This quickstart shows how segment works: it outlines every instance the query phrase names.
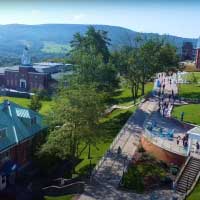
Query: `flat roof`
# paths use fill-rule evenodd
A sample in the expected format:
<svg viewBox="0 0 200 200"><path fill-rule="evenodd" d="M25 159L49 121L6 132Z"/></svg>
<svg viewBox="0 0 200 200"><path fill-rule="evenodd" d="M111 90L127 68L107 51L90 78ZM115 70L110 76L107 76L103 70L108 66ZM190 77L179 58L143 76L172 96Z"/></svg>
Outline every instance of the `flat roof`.
<svg viewBox="0 0 200 200"><path fill-rule="evenodd" d="M187 133L193 135L199 135L200 137L200 126L197 126L193 128L188 131Z"/></svg>

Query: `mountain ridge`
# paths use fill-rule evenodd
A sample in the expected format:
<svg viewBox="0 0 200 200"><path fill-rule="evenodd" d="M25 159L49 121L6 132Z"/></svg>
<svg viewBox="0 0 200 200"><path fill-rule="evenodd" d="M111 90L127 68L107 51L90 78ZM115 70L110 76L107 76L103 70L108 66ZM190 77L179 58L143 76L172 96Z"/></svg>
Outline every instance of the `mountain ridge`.
<svg viewBox="0 0 200 200"><path fill-rule="evenodd" d="M39 61L48 58L61 57L66 54L69 49L69 42L73 39L73 35L77 32L84 34L90 24L39 24L35 25L19 24L12 24L0 25L0 57L8 59L15 59L19 60L22 52L23 47L26 45L30 47L31 53L34 61ZM184 41L192 42L195 47L197 42L197 38L184 38L177 36L162 34L162 35L155 33L142 33L126 28L118 26L104 25L97 25L93 25L96 29L108 31L108 36L111 40L111 48L116 49L133 41L137 34L141 34L141 36L146 38L157 37L166 39L177 47L180 53L181 47Z"/></svg>

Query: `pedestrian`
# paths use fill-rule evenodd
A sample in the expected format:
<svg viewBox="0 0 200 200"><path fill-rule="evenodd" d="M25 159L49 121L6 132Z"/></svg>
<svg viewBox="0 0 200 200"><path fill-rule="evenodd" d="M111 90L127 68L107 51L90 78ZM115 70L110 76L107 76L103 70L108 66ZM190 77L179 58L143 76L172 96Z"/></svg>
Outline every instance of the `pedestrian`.
<svg viewBox="0 0 200 200"><path fill-rule="evenodd" d="M179 145L179 138L177 138L177 145Z"/></svg>
<svg viewBox="0 0 200 200"><path fill-rule="evenodd" d="M184 117L184 112L182 112L181 115L181 121L183 121Z"/></svg>
<svg viewBox="0 0 200 200"><path fill-rule="evenodd" d="M199 153L200 146L197 140L196 145L196 153Z"/></svg>
<svg viewBox="0 0 200 200"><path fill-rule="evenodd" d="M163 92L165 89L165 84L163 84Z"/></svg>
<svg viewBox="0 0 200 200"><path fill-rule="evenodd" d="M172 88L172 96L174 99L174 90Z"/></svg>
<svg viewBox="0 0 200 200"><path fill-rule="evenodd" d="M121 151L121 147L119 145L117 152L118 155L120 155L122 150Z"/></svg>

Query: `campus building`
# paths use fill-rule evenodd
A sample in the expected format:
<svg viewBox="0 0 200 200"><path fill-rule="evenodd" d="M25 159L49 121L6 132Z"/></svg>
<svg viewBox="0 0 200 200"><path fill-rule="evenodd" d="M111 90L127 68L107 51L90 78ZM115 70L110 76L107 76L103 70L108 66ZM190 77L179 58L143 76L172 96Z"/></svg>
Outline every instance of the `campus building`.
<svg viewBox="0 0 200 200"><path fill-rule="evenodd" d="M37 138L40 134L45 128L44 124L43 126L42 116L35 112L29 109L20 106L7 100L0 104L0 163L0 190L5 189L7 180L14 180L15 174L25 167L29 162L31 158L31 152L33 140Z"/></svg>
<svg viewBox="0 0 200 200"><path fill-rule="evenodd" d="M182 56L181 54L182 60L193 60L195 56L194 51L195 53L195 48L194 50L192 42L184 42L182 48Z"/></svg>
<svg viewBox="0 0 200 200"><path fill-rule="evenodd" d="M0 88L3 89L12 90L20 92L30 92L34 89L43 89L48 90L50 89L52 85L53 85L58 81L51 76L55 74L66 73L70 69L71 65L69 64L58 63L48 62L44 62L32 64L28 48L25 48L21 59L21 65L19 65L11 67L0 68Z"/></svg>
<svg viewBox="0 0 200 200"><path fill-rule="evenodd" d="M197 43L196 54L196 68L199 69L200 69L200 36Z"/></svg>

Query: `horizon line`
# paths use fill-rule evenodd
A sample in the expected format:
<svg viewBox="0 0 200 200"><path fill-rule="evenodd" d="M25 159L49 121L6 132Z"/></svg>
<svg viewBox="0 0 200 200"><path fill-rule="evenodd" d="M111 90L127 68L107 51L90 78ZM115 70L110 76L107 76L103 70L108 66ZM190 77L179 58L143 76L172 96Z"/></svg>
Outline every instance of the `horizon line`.
<svg viewBox="0 0 200 200"><path fill-rule="evenodd" d="M49 25L75 25L92 26L104 26L117 27L129 30L137 33L150 34L157 34L161 36L171 36L187 39L197 39L197 41L199 37L184 37L176 35L175 35L168 33L164 33L150 32L136 31L129 28L118 25L101 24L90 24L68 23L50 23L32 24L16 23L10 23L6 24L0 24L0 26L18 25L30 26L34 26Z"/></svg>

